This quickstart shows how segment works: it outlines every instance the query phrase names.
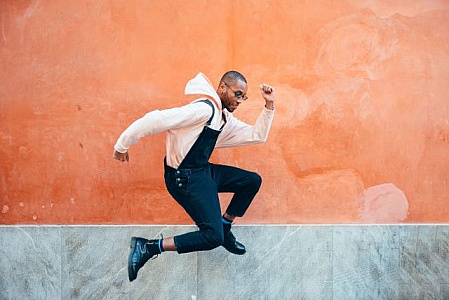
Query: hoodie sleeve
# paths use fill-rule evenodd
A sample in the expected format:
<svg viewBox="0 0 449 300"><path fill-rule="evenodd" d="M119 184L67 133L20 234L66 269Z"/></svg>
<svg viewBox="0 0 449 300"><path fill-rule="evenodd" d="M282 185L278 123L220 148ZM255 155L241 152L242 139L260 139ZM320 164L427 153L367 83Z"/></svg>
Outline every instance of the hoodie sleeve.
<svg viewBox="0 0 449 300"><path fill-rule="evenodd" d="M201 123L206 123L212 113L210 106L200 102L196 102L180 107L163 110L155 110L148 113L141 118L133 122L119 137L114 147L117 152L126 153L130 146L136 143L143 137L169 130Z"/></svg>
<svg viewBox="0 0 449 300"><path fill-rule="evenodd" d="M227 123L224 128L217 141L216 147L220 148L251 145L266 142L273 120L274 114L274 110L271 110L264 108L254 125L249 125L239 120L229 113L227 117L228 118Z"/></svg>

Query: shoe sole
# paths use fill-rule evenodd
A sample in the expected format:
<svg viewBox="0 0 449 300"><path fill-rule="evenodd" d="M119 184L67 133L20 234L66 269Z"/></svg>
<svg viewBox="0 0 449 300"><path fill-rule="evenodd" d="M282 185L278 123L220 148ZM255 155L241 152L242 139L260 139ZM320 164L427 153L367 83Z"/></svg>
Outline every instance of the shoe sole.
<svg viewBox="0 0 449 300"><path fill-rule="evenodd" d="M137 278L137 274L133 274L132 265L132 256L134 252L134 250L136 246L137 241L135 237L132 237L131 239L130 246L131 250L129 254L128 261L128 273L129 281L131 282Z"/></svg>
<svg viewBox="0 0 449 300"><path fill-rule="evenodd" d="M244 255L246 253L246 249L244 250L238 251L230 250L227 248L223 246L227 251L233 254L238 255Z"/></svg>

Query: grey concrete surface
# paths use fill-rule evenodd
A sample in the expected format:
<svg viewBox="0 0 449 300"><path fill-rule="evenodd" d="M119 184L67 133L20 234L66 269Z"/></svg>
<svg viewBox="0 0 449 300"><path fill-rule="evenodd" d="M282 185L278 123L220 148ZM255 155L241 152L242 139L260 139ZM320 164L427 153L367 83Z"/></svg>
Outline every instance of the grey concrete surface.
<svg viewBox="0 0 449 300"><path fill-rule="evenodd" d="M247 246L247 253L243 256L237 256L229 253L221 247L211 251L186 254L164 253L146 264L135 281L130 283L127 277L127 259L129 251L129 241L132 236L155 238L161 235L169 236L196 229L194 226L0 226L0 299L181 299L198 300L229 299L282 299L449 299L449 225L266 225L248 226L234 226L233 231L239 240Z"/></svg>

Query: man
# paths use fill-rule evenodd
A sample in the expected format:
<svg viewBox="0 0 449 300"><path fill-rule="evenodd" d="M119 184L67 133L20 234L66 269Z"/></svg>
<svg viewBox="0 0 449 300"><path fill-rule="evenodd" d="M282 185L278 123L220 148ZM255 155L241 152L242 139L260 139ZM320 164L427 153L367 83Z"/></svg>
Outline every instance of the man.
<svg viewBox="0 0 449 300"><path fill-rule="evenodd" d="M132 237L128 262L128 273L130 282L136 279L138 272L149 259L165 251L176 251L180 253L209 250L222 246L230 252L239 255L245 254L246 248L237 241L231 231L231 225L236 217L242 217L260 188L261 178L258 174L234 167L209 163L209 159L214 148L238 146L256 144L266 141L274 115L275 90L270 85L260 84L260 91L266 103L254 126L248 125L234 117L232 113L247 97L247 82L243 75L236 71L228 71L222 77L216 91L208 79L201 73L187 83L185 90L186 95L202 95L200 98L185 106L160 111L156 110L148 113L129 126L121 135L116 143L113 158L123 162L129 160L128 148L143 137L167 130L166 147L166 156L164 160L165 171L164 175L166 186L170 194L186 211L198 227L199 231L190 232L173 237L150 240L138 237ZM226 212L221 216L218 192L234 193Z"/></svg>

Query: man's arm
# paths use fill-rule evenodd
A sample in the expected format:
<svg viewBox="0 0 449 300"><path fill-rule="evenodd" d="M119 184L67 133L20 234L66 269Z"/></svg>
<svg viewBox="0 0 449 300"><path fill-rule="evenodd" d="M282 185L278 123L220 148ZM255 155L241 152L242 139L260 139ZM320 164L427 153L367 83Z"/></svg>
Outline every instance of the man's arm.
<svg viewBox="0 0 449 300"><path fill-rule="evenodd" d="M267 109L274 110L274 102L276 97L274 88L266 84L261 84L260 87L261 93L266 102L265 106Z"/></svg>
<svg viewBox="0 0 449 300"><path fill-rule="evenodd" d="M241 121L229 114L228 123L225 127L217 142L217 148L233 147L238 146L251 145L265 142L268 136L274 115L275 89L267 84L261 84L260 87L261 93L265 101L265 106L254 125L249 125Z"/></svg>
<svg viewBox="0 0 449 300"><path fill-rule="evenodd" d="M143 137L151 135L168 130L192 125L198 123L207 121L211 114L211 110L209 106L202 103L195 102L181 107L162 110L156 110L148 113L143 117L133 122L119 137L114 147L113 158L123 162L124 161L129 161L129 156L128 151L129 147L138 142Z"/></svg>

